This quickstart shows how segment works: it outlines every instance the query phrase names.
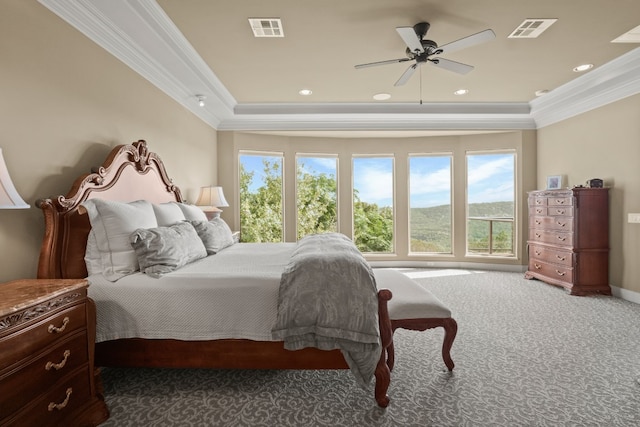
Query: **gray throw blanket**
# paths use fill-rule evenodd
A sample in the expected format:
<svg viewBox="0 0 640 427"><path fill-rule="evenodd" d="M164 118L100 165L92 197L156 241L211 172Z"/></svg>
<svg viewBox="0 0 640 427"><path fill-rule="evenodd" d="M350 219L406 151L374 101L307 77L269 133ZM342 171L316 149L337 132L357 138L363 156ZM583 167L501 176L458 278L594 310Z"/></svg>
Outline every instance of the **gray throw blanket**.
<svg viewBox="0 0 640 427"><path fill-rule="evenodd" d="M272 332L274 339L282 340L286 349L291 350L314 347L324 350L340 349L357 381L363 387L369 383L374 374L381 352L378 318L378 304L376 283L372 270L360 252L349 238L339 233L328 233L307 236L300 240L282 274L279 291L277 323Z"/></svg>

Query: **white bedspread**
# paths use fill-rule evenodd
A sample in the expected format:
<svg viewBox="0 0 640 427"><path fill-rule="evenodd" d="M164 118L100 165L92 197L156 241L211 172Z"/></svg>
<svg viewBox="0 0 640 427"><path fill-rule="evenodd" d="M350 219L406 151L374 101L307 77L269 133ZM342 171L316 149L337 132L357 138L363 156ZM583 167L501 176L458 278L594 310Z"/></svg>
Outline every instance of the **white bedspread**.
<svg viewBox="0 0 640 427"><path fill-rule="evenodd" d="M227 248L216 254L197 261L158 279L139 273L124 277L113 284L100 275L89 276L89 295L97 304L97 342L123 338L202 340L233 338L263 341L274 341L271 331L276 322L279 284L282 272L296 246L296 243L240 243Z"/></svg>

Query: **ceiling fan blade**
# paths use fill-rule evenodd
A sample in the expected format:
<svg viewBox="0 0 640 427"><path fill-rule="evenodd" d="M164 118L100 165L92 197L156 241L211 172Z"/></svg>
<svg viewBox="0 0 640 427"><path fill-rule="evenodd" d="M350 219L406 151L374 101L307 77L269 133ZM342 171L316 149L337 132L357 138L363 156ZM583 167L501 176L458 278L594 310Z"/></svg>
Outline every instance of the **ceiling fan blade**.
<svg viewBox="0 0 640 427"><path fill-rule="evenodd" d="M358 69L375 66L382 65L397 63L409 61L413 60L409 58L400 58L398 59L388 60L369 63L355 65L355 68Z"/></svg>
<svg viewBox="0 0 640 427"><path fill-rule="evenodd" d="M421 53L425 51L422 45L421 41L417 35L413 27L397 27L396 30L405 43L409 48L411 52L416 52Z"/></svg>
<svg viewBox="0 0 640 427"><path fill-rule="evenodd" d="M438 49L442 50L442 53L448 53L469 47L478 44L489 41L495 38L495 33L490 29L488 29L483 31L466 37L450 43L441 46L440 45Z"/></svg>
<svg viewBox="0 0 640 427"><path fill-rule="evenodd" d="M460 74L466 74L474 69L473 66L442 58L438 58L428 62L431 63L430 64L437 67Z"/></svg>
<svg viewBox="0 0 640 427"><path fill-rule="evenodd" d="M398 80L394 85L395 86L400 86L405 84L413 74L418 67L421 63L415 63L407 68L407 69Z"/></svg>

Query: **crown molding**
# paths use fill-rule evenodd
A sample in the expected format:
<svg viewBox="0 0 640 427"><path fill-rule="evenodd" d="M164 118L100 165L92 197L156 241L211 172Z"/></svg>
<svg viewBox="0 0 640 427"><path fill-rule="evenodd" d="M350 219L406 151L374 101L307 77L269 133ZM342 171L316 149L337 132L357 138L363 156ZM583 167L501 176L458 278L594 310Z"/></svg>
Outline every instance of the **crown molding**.
<svg viewBox="0 0 640 427"><path fill-rule="evenodd" d="M126 0L112 1L90 0L37 0L42 4L101 47L113 55L215 129L222 120L232 116L236 101L158 4L153 0ZM205 107L199 107L195 94L207 96Z"/></svg>
<svg viewBox="0 0 640 427"><path fill-rule="evenodd" d="M239 104L165 13L155 0L37 0L42 4L153 84L213 128L220 130L422 130L495 130L534 129L546 126L640 92L640 47L528 103L497 103L371 104ZM206 95L205 107L199 107L195 94Z"/></svg>
<svg viewBox="0 0 640 427"><path fill-rule="evenodd" d="M640 93L640 48L637 48L573 80L530 102L532 115L538 128L544 127L633 95Z"/></svg>

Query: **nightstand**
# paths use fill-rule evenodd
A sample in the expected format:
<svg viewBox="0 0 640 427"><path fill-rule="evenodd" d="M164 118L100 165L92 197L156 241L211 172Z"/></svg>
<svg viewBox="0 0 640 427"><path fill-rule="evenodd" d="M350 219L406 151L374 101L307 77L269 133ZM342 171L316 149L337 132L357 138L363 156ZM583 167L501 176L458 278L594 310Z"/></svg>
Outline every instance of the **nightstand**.
<svg viewBox="0 0 640 427"><path fill-rule="evenodd" d="M109 414L102 395L96 389L96 379L94 370L95 314L95 304L87 296L87 280L51 280L25 279L0 284L0 425L5 426L55 426L95 426L106 420Z"/></svg>

